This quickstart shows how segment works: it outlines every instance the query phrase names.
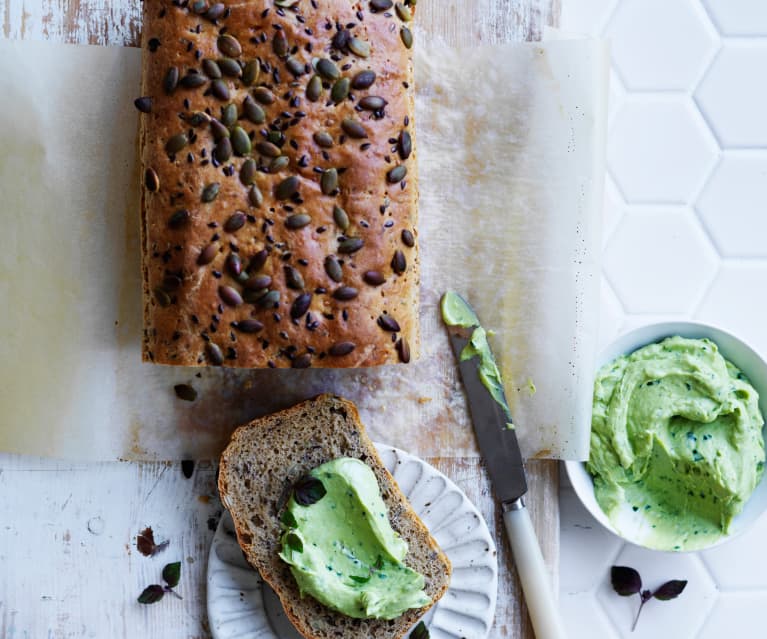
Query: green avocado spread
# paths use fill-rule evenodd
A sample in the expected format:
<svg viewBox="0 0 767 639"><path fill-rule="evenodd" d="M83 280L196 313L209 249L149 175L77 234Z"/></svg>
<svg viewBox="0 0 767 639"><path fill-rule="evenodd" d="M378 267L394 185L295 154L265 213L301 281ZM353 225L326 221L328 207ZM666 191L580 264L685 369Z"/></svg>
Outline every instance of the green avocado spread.
<svg viewBox="0 0 767 639"><path fill-rule="evenodd" d="M408 551L407 543L393 530L373 471L362 461L351 458L340 458L321 465L310 472L310 476L320 481L324 487L324 495L312 504L303 506L297 502L295 494L290 498L282 518L285 529L281 538L282 546L279 556L288 564L303 597L306 593L331 609L351 617L365 619L394 619L409 609L423 607L432 601L424 590L424 577L402 563Z"/></svg>
<svg viewBox="0 0 767 639"><path fill-rule="evenodd" d="M762 476L765 457L762 429L764 421L758 406L758 394L743 374L720 354L716 345L709 340L674 337L643 347L600 368L595 380L590 455L587 467L594 478L595 498L616 529L646 546L662 550L692 550L706 546L727 534L732 520L741 510Z"/></svg>
<svg viewBox="0 0 767 639"><path fill-rule="evenodd" d="M510 410L504 394L504 389L501 374L487 340L488 334L486 330L480 326L478 318L472 309L461 296L454 292L448 290L443 296L441 302L441 310L443 321L447 326L473 329L469 342L463 349L460 356L460 361L465 361L474 357L478 357L478 374L481 381L488 390L495 401L501 406L508 420L507 427L513 428Z"/></svg>

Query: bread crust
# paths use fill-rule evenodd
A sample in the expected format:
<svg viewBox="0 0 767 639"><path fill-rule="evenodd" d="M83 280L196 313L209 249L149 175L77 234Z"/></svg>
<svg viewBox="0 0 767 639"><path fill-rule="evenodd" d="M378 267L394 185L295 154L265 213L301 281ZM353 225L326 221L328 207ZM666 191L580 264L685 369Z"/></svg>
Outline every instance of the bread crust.
<svg viewBox="0 0 767 639"><path fill-rule="evenodd" d="M404 636L410 628L448 589L451 571L450 562L411 507L392 476L383 465L374 446L367 436L354 403L331 395L322 395L283 411L256 420L237 429L220 459L218 486L222 502L232 515L238 541L248 561L279 596L287 616L302 635L308 639L326 639L330 637L371 637L377 639L396 639ZM426 576L426 591L433 601L429 606L416 610L409 610L395 620L359 620L334 612L310 597L301 598L297 584L288 567L278 556L281 530L279 519L294 482L319 465L342 456L359 458L373 470L382 492L392 526L410 544L405 563ZM322 415L337 416L334 424L307 426ZM260 492L256 507L247 499L247 493L257 482Z"/></svg>
<svg viewBox="0 0 767 639"><path fill-rule="evenodd" d="M152 97L151 113L141 113L140 145L143 177L151 170L159 179L159 190L143 184L141 221L144 316L143 359L157 363L191 366L220 365L239 367L348 367L371 366L416 359L419 348L416 153L402 160L393 141L406 129L414 141L413 58L399 36L404 24L393 11L373 13L367 2L299 0L296 11L278 8L266 0L228 4L222 18L212 21L193 12L193 1L144 0L142 96ZM224 58L217 43L221 33L235 37L243 49L238 61L261 60L259 84L273 91L274 104L261 106L267 117L263 124L254 124L244 116L244 99L253 97L256 86L246 87L241 78L222 76L230 97L222 100L212 93L212 82L203 71L202 60ZM235 155L216 166L214 132L208 122L196 127L190 118L199 111L221 121L225 105L236 104L239 126L252 137L252 157L259 167L254 179L264 201L256 207L239 175L246 158ZM360 70L375 70L376 81L368 90L351 90L350 97L335 105L330 98L330 81L317 102L306 99L306 86L313 76L312 61L317 58L333 58L342 78L353 78ZM245 286L228 268L227 259L236 254L245 269L263 248L269 252L266 263L249 274L272 277L268 288L280 294L279 301L266 307L254 302L239 303L220 287L231 287L244 298ZM289 158L289 166L275 174L268 170L270 159L255 149L266 133L285 128L281 154ZM334 34L350 25L349 33L372 46L367 59L330 46ZM273 48L276 33L285 33L292 56L309 71L295 78ZM182 79L192 70L206 81L199 87L178 86L170 94L164 89L167 75L174 66ZM291 175L298 178L298 198L278 200L275 187ZM322 193L322 171L333 168L339 170L337 194ZM364 96L381 96L388 102L382 111L374 112L357 107ZM342 261L342 282L329 277L323 262L330 255ZM361 124L367 137L359 140L344 132L341 122L349 117ZM338 252L344 237L361 238L364 247L350 255ZM287 217L306 212L312 221L302 229L287 228ZM165 146L172 137L185 133L189 143L171 155ZM344 209L352 222L346 232L334 221L334 205ZM387 180L388 171L400 164L408 170L405 178L394 185ZM291 318L297 297L311 294L308 310ZM331 133L333 148L321 148L312 137L321 130ZM246 223L237 230L227 231L227 220L242 212ZM211 202L201 201L204 188L219 183L218 196ZM385 280L380 286L368 283L363 275L369 271L381 272ZM340 287L357 289L357 296L349 301L335 298ZM399 331L386 330L378 320L382 315L395 319ZM241 330L247 319L264 325L256 334ZM405 272L393 266L395 251L405 258ZM200 265L200 254L211 245L211 262ZM286 273L286 266L301 274L302 286ZM188 211L187 218L169 222L177 211Z"/></svg>

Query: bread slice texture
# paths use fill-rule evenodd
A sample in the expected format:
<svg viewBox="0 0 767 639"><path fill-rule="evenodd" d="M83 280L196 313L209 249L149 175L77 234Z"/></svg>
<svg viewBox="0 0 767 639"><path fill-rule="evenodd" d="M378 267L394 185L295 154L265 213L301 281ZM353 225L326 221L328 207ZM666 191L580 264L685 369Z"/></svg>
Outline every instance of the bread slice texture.
<svg viewBox="0 0 767 639"><path fill-rule="evenodd" d="M279 558L281 528L280 518L294 483L314 468L333 459L348 457L360 459L373 470L389 513L390 524L410 546L404 563L425 576L425 590L435 604L448 588L451 571L450 562L412 508L383 464L366 433L354 403L331 395L322 395L291 408L256 420L237 429L221 457L218 484L222 502L233 518L238 541L248 561L278 595L288 617L300 633L308 639L349 638L396 639L402 637L430 606L408 611L394 620L360 620L335 612L308 596L301 598L298 586L287 564Z"/></svg>

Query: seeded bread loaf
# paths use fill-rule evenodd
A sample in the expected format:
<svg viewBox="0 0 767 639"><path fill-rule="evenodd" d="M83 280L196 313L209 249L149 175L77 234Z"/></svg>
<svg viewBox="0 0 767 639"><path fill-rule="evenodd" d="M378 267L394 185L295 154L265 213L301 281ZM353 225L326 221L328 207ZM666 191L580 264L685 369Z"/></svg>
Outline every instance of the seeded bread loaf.
<svg viewBox="0 0 767 639"><path fill-rule="evenodd" d="M289 566L278 557L281 531L279 518L294 483L308 472L323 463L341 457L353 457L364 461L376 475L392 526L410 546L404 563L425 576L427 593L435 603L447 590L451 571L450 563L410 506L380 459L363 426L353 403L330 395L323 395L281 412L257 420L236 430L220 461L218 485L222 502L232 515L239 543L249 562L276 591L292 624L307 638L324 639L332 637L390 639L402 637L427 608L409 611L391 621L354 619L333 611L307 596L302 599Z"/></svg>
<svg viewBox="0 0 767 639"><path fill-rule="evenodd" d="M164 364L251 367L367 366L409 361L418 354L418 257L416 245L416 167L414 154L412 39L409 0L395 8L390 0L355 2L348 0L258 0L226 4L195 0L144 0L142 97L135 101L141 113L143 279L144 283L144 360Z"/></svg>

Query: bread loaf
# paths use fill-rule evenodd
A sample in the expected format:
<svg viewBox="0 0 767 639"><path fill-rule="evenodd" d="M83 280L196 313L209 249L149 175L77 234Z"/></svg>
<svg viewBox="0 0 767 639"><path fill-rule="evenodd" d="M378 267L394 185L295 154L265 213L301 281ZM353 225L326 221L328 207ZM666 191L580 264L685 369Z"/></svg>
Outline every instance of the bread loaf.
<svg viewBox="0 0 767 639"><path fill-rule="evenodd" d="M331 637L389 639L402 637L426 609L410 610L394 620L359 620L332 611L310 597L301 598L298 587L288 565L279 558L281 528L280 516L294 483L311 470L328 461L342 457L352 457L364 461L376 475L392 526L410 546L404 563L426 577L425 591L435 603L448 588L451 569L449 561L412 509L382 462L366 434L353 403L328 395L324 395L281 412L259 419L236 430L220 461L218 486L222 502L232 515L239 542L249 562L273 588L278 595L289 618L303 635L312 639L325 639Z"/></svg>
<svg viewBox="0 0 767 639"><path fill-rule="evenodd" d="M394 7L390 1L354 2L347 0L258 0L226 4L197 0L144 0L142 97L135 104L141 110L142 214L144 305L143 359L164 364L251 367L367 366L409 361L418 354L418 256L416 244L416 169L414 148L412 42L409 1Z"/></svg>

